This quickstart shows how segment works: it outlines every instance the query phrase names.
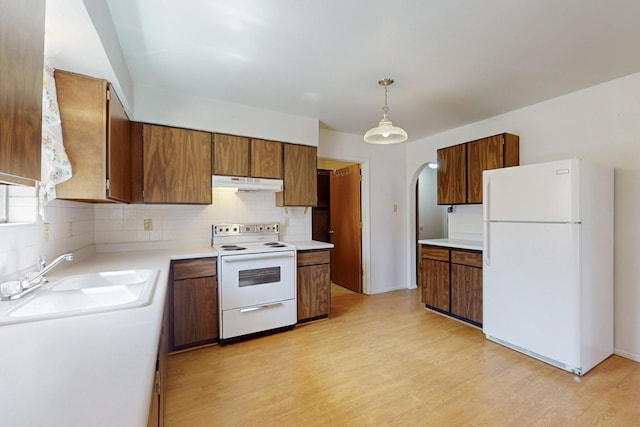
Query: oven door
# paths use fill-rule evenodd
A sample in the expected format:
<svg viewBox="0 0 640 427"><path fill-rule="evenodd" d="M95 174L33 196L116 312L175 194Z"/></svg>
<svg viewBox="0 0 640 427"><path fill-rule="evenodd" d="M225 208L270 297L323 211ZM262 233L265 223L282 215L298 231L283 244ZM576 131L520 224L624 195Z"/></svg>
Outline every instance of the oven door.
<svg viewBox="0 0 640 427"><path fill-rule="evenodd" d="M220 306L222 310L226 310L264 304L291 299L295 299L296 287L296 280L295 251L282 251L256 254L236 255L229 255L220 257L219 285L220 289Z"/></svg>

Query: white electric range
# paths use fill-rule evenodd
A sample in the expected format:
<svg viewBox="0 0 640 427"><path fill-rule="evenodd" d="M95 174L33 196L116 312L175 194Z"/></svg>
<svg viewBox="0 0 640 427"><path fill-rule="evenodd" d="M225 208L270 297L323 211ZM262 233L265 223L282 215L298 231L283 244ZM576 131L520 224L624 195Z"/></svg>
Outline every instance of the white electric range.
<svg viewBox="0 0 640 427"><path fill-rule="evenodd" d="M274 223L261 224L234 224L212 225L212 246L218 253L218 283L220 338L220 343L224 344L254 334L292 328L297 321L296 282L296 247L279 241L279 223Z"/></svg>

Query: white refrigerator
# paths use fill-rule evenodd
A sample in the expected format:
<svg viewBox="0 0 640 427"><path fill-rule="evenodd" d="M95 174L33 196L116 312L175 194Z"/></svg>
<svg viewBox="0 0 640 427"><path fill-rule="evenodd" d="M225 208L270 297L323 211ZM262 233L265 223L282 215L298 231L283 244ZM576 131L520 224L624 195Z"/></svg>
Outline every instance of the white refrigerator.
<svg viewBox="0 0 640 427"><path fill-rule="evenodd" d="M485 171L483 175L483 217L484 223L483 272L483 331L488 339L581 376L613 353L613 169L575 159L566 160Z"/></svg>

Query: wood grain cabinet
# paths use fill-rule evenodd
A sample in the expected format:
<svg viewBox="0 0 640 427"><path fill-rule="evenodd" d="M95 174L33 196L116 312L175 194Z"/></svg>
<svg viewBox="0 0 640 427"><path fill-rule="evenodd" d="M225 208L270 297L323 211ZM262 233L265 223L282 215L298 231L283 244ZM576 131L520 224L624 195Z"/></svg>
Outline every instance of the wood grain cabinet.
<svg viewBox="0 0 640 427"><path fill-rule="evenodd" d="M284 168L283 191L276 194L276 206L317 206L317 147L291 144L284 143Z"/></svg>
<svg viewBox="0 0 640 427"><path fill-rule="evenodd" d="M117 201L124 202L131 202L131 166L130 123L123 106L110 83L104 80L56 69L55 74L57 95L62 125L63 142L73 170L72 178L56 186L57 198L91 202Z"/></svg>
<svg viewBox="0 0 640 427"><path fill-rule="evenodd" d="M216 267L216 258L200 258L187 260L173 261L171 265L172 277L170 284L170 349L174 351L216 342L219 338L218 323L218 305Z"/></svg>
<svg viewBox="0 0 640 427"><path fill-rule="evenodd" d="M450 311L450 254L448 249L429 246L422 246L423 279L422 288L422 301L428 306L443 311Z"/></svg>
<svg viewBox="0 0 640 427"><path fill-rule="evenodd" d="M222 175L262 178L283 179L283 144L279 142L222 134L213 134L213 174Z"/></svg>
<svg viewBox="0 0 640 427"><path fill-rule="evenodd" d="M330 268L330 250L297 251L297 317L299 323L305 321L314 320L328 317L330 310L331 291Z"/></svg>
<svg viewBox="0 0 640 427"><path fill-rule="evenodd" d="M519 136L503 133L497 135L437 150L438 169L437 180L437 192L438 204L482 204L482 171L519 165Z"/></svg>
<svg viewBox="0 0 640 427"><path fill-rule="evenodd" d="M143 152L143 203L188 204L212 204L211 177L211 134L206 132L148 124L144 124L142 128Z"/></svg>
<svg viewBox="0 0 640 427"><path fill-rule="evenodd" d="M258 139L251 139L250 161L251 165L250 177L260 178L282 179L283 175L283 143Z"/></svg>
<svg viewBox="0 0 640 427"><path fill-rule="evenodd" d="M245 177L249 176L250 170L249 160L250 146L250 142L249 138L223 134L213 134L213 161L212 165L214 175L241 176Z"/></svg>
<svg viewBox="0 0 640 427"><path fill-rule="evenodd" d="M476 324L482 324L482 256L481 252L456 250L451 249L451 313L460 318L467 319Z"/></svg>
<svg viewBox="0 0 640 427"><path fill-rule="evenodd" d="M421 253L422 261L422 301L427 307L452 316L477 326L482 326L482 253L478 251L445 248L436 246L422 245Z"/></svg>
<svg viewBox="0 0 640 427"><path fill-rule="evenodd" d="M0 63L2 67L0 74L0 181L34 185L34 181L40 181L42 106L45 14L45 0L4 1L0 7Z"/></svg>

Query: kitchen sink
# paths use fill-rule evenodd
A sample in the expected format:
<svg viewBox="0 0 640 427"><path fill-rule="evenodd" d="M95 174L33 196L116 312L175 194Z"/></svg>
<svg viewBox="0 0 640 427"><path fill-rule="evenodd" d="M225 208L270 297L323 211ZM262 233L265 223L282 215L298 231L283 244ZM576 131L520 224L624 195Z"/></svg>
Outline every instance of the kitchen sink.
<svg viewBox="0 0 640 427"><path fill-rule="evenodd" d="M141 307L150 305L157 280L158 271L148 270L123 270L83 274L67 277L37 291L23 301L17 301L0 316L0 324L18 323L64 317L68 317Z"/></svg>

